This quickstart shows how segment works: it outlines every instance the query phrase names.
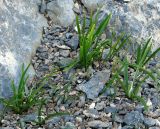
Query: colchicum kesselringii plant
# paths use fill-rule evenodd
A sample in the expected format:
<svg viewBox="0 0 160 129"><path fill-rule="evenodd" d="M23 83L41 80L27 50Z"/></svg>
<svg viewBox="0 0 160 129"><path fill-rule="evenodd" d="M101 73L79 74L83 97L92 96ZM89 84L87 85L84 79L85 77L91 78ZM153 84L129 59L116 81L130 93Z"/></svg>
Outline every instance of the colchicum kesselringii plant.
<svg viewBox="0 0 160 129"><path fill-rule="evenodd" d="M143 45L138 45L137 49L136 50L136 56L133 63L133 60L132 63L128 61L127 56L124 60L118 59L118 61L120 65L116 71L117 72L114 72L111 78L104 89L103 92L111 85L116 81L121 85L127 97L131 99L140 101L144 106L147 111L147 107L148 108L146 103L144 99L141 95L139 95L142 84L149 78L153 79L153 81L156 81L156 79L154 75L151 70L148 69L147 65L151 59L155 57L155 56L160 50L160 48L157 48L153 53L151 50L152 46L151 39L147 40ZM129 69L133 69L133 71L130 75L129 73Z"/></svg>
<svg viewBox="0 0 160 129"><path fill-rule="evenodd" d="M25 68L24 69L24 65L22 65L21 72L21 76L19 82L19 83L20 84L16 85L13 80L11 83L11 86L13 94L12 97L8 98L9 99L5 98L0 98L0 102L7 108L9 108L15 112L16 113L20 114L26 111L31 108L39 102L39 96L41 95L42 91L42 86L40 86L37 88L33 87L29 90L27 92L26 88L27 90L27 81L29 77L28 75L27 77L27 72L29 68L30 65L29 65Z"/></svg>

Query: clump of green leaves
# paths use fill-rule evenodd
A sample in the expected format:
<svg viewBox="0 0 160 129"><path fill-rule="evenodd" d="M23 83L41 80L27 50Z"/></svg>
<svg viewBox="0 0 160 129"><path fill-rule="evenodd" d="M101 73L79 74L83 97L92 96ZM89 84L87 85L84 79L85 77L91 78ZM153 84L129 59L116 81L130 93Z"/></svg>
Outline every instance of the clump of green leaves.
<svg viewBox="0 0 160 129"><path fill-rule="evenodd" d="M94 18L91 12L90 20L90 24L88 29L86 29L86 16L84 16L82 26L80 24L78 16L76 18L76 23L78 31L80 45L79 56L78 64L83 67L84 67L86 71L87 69L93 62L94 61L101 55L102 55L103 50L110 42L111 41L107 39L103 41L99 41L100 37L106 28L110 20L111 16L111 14L110 14L106 17L104 19L99 25L98 22L98 17L99 13L98 11L96 15Z"/></svg>
<svg viewBox="0 0 160 129"><path fill-rule="evenodd" d="M121 33L118 37L115 32L112 32L112 34L109 44L109 52L106 57L106 61L113 60L114 57L117 56L117 55L124 46L129 40L130 36L128 36L124 33Z"/></svg>
<svg viewBox="0 0 160 129"><path fill-rule="evenodd" d="M149 41L152 39L150 39L144 44L138 45L137 49L136 50L136 55L135 59L132 59L132 62L130 61L126 58L121 61L122 60L118 58L119 66L117 68L113 74L112 72L112 76L108 83L107 82L106 86L103 91L103 92L108 89L106 88L108 87L114 83L115 81L119 83L124 91L127 97L131 99L140 101L144 106L146 110L148 108L144 99L139 95L142 84L145 83L148 78L150 78L154 80L152 81L156 81L156 79L154 75L151 71L152 70L148 69L147 65L151 59L155 57L155 56L160 50L160 48L158 48L153 52L151 51L152 45L153 44ZM133 72L129 74L131 68Z"/></svg>
<svg viewBox="0 0 160 129"><path fill-rule="evenodd" d="M0 98L0 102L7 108L9 108L15 112L16 113L21 114L21 113L26 111L34 105L38 103L39 101L39 96L41 95L42 91L42 86L38 87L37 89L34 87L33 87L29 90L27 90L27 81L29 77L29 76L26 75L30 65L29 65L25 68L24 69L24 65L22 65L21 72L21 76L19 82L19 83L20 84L16 85L13 80L11 83L11 86L13 94L13 96L7 99L8 98Z"/></svg>

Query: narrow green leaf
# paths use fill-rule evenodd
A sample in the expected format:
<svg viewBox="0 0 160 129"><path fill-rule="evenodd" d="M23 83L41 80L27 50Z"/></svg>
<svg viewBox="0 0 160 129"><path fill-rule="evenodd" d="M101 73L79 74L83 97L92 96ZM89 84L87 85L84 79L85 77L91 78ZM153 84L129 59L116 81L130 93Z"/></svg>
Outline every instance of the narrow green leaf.
<svg viewBox="0 0 160 129"><path fill-rule="evenodd" d="M101 35L108 24L111 18L111 14L109 14L100 24L96 31L94 35L94 38L99 37Z"/></svg>
<svg viewBox="0 0 160 129"><path fill-rule="evenodd" d="M158 48L145 60L144 65L148 63L151 59L155 57L156 54L160 51L160 47Z"/></svg>

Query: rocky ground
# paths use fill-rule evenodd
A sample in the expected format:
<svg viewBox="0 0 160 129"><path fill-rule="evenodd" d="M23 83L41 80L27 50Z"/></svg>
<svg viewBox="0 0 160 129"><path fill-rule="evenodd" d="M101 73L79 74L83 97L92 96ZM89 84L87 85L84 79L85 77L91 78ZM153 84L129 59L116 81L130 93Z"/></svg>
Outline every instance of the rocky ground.
<svg viewBox="0 0 160 129"><path fill-rule="evenodd" d="M10 112L6 113L4 118L1 121L3 129L17 129L21 128L20 123L23 124L26 129L35 129L39 128L50 129L94 129L160 129L160 100L159 91L154 86L154 82L149 81L142 86L142 90L141 94L145 99L149 107L149 111L144 111L144 107L139 102L135 102L127 98L123 92L120 87L115 88L111 87L106 92L99 96L99 94L107 81L109 80L111 72L111 62L94 62L93 66L89 68L87 74L84 69L73 68L68 72L64 72L60 71L59 73L53 75L47 82L44 88L45 90L44 98L46 97L48 101L47 105L44 108L44 116L47 115L47 112L68 112L71 114L67 115L58 117L54 117L46 121L42 127L37 126L33 121L37 119L37 107L33 107L33 109L28 112L21 115L17 115ZM77 53L79 48L78 36L76 31L74 25L69 27L62 27L54 24L50 24L50 26L44 29L43 38L41 44L32 60L32 63L36 72L35 82L44 77L48 73L53 72L53 69L56 68L66 66L72 62L75 57L77 57ZM151 62L150 67L154 68L160 68L158 60L154 60L156 61ZM105 32L102 38L106 36Z"/></svg>

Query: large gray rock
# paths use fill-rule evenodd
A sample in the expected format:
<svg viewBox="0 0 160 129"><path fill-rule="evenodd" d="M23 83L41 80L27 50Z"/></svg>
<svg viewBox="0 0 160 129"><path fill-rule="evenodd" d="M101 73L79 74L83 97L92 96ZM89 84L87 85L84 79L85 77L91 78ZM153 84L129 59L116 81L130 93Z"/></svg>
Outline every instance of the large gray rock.
<svg viewBox="0 0 160 129"><path fill-rule="evenodd" d="M89 81L83 84L78 85L77 89L82 91L86 93L87 97L88 98L93 100L98 97L99 94L103 89L105 85L105 84L109 79L110 75L110 71L109 70L105 70L103 71L99 71L94 75L93 76Z"/></svg>
<svg viewBox="0 0 160 129"><path fill-rule="evenodd" d="M75 15L73 10L74 4L73 0L56 0L49 2L47 5L47 13L48 15L52 20L55 24L58 24L66 27L67 26L71 25L75 19Z"/></svg>
<svg viewBox="0 0 160 129"><path fill-rule="evenodd" d="M26 66L30 63L31 57L35 52L36 49L40 43L42 35L42 32L43 26L47 26L47 22L44 17L39 14L38 13L38 5L37 7L38 0L0 0L0 96L2 96L7 97L11 95L10 84L10 80L14 79L16 83L18 82L20 73L20 69L23 62ZM31 67L28 73L32 76L34 75L34 71L32 67Z"/></svg>
<svg viewBox="0 0 160 129"><path fill-rule="evenodd" d="M99 7L102 7L103 3L104 5L105 0L81 0L81 1L87 9L91 11L91 10L95 10Z"/></svg>
<svg viewBox="0 0 160 129"><path fill-rule="evenodd" d="M132 35L133 37L133 42L135 38L137 42L143 41L141 40L143 39L147 39L150 37L152 37L154 46L153 45L153 49L160 47L160 5L160 1L158 0L133 0L127 3L123 3L111 0L106 0L106 3L101 10L102 10L101 15L102 17L99 19L104 18L104 16L107 14L112 13L112 18L111 22L110 22L115 31L120 32L125 32Z"/></svg>

